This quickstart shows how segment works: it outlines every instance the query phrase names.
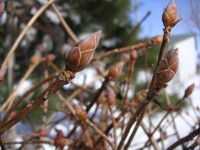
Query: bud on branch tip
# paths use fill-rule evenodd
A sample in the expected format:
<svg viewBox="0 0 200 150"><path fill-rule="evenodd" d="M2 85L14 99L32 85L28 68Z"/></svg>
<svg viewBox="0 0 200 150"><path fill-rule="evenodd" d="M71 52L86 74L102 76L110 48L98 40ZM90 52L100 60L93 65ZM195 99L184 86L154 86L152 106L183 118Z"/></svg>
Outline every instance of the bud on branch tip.
<svg viewBox="0 0 200 150"><path fill-rule="evenodd" d="M173 27L182 19L179 19L178 14L177 8L173 0L172 0L164 10L163 14L162 15L162 19L164 27L169 27L167 26Z"/></svg>
<svg viewBox="0 0 200 150"><path fill-rule="evenodd" d="M67 52L66 57L66 69L69 69L71 71L76 72L80 71L86 67L90 62L93 56L95 50L99 42L100 36L101 36L101 32L100 30L96 32L91 34L84 39L79 41L73 48L73 49Z"/></svg>

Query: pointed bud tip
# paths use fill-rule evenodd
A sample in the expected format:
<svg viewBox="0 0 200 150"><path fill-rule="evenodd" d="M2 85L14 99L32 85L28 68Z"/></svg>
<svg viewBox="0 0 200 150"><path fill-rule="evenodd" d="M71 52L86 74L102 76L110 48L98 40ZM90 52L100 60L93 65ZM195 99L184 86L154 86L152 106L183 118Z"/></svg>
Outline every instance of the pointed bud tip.
<svg viewBox="0 0 200 150"><path fill-rule="evenodd" d="M66 53L66 68L70 70L70 71L77 72L83 70L90 62L93 56L93 54L99 42L101 34L101 30L98 31L93 33L89 35L85 38L79 41L71 50Z"/></svg>
<svg viewBox="0 0 200 150"><path fill-rule="evenodd" d="M185 91L184 97L188 97L189 96L193 93L195 86L194 82L192 85L191 83L190 87L189 85Z"/></svg>
<svg viewBox="0 0 200 150"><path fill-rule="evenodd" d="M92 34L94 34L101 35L102 31L100 30L97 31Z"/></svg>
<svg viewBox="0 0 200 150"><path fill-rule="evenodd" d="M166 8L165 8L163 13L162 16L163 25L166 27L173 27L182 19L179 19L178 15L178 11L174 1L171 1Z"/></svg>

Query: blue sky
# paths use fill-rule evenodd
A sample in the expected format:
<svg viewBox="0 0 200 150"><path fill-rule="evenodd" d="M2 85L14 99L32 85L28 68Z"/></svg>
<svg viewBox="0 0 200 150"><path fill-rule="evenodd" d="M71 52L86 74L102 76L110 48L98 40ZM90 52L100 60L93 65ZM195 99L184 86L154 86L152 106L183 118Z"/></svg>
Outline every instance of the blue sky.
<svg viewBox="0 0 200 150"><path fill-rule="evenodd" d="M139 9L137 14L138 20L141 20L146 14L148 10L149 12L149 9L152 13L145 21L142 25L140 36L141 37L151 37L163 33L163 29L162 18L163 9L167 6L170 1L171 0L132 0L132 7L135 2L137 1L139 4ZM180 22L173 28L172 33L174 35L181 34L185 34L194 32L193 30L192 32L192 27L189 21L190 13L190 9L189 5L190 3L189 1L191 0L175 0L176 5L178 9L180 19L181 17L182 19L182 21ZM136 16L134 12L134 10L131 11L133 11L131 16L134 24L136 21ZM197 35L197 40L198 50L200 53L200 37L198 36Z"/></svg>

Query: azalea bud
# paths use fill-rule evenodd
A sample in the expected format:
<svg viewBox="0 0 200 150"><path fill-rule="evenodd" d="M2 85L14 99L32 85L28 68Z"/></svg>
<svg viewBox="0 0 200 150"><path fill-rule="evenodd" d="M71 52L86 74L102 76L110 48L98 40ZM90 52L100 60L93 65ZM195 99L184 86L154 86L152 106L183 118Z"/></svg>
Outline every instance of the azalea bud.
<svg viewBox="0 0 200 150"><path fill-rule="evenodd" d="M130 60L130 56L126 54L124 55L122 55L121 60L120 58L119 62L124 62L125 63L129 61Z"/></svg>
<svg viewBox="0 0 200 150"><path fill-rule="evenodd" d="M65 146L69 146L74 142L72 140L65 138L58 138L60 139L56 139L54 142L54 145L59 148L63 149Z"/></svg>
<svg viewBox="0 0 200 150"><path fill-rule="evenodd" d="M47 61L47 64L50 65L50 63L54 61L56 59L56 55L52 54L50 54L46 55L43 59L43 60Z"/></svg>
<svg viewBox="0 0 200 150"><path fill-rule="evenodd" d="M38 55L36 54L32 56L30 60L30 63L33 64L38 63L41 59L42 58Z"/></svg>
<svg viewBox="0 0 200 150"><path fill-rule="evenodd" d="M60 130L58 130L56 129L57 134L54 140L54 144L56 147L63 148L64 146L72 144L72 141L68 139L65 138L63 132Z"/></svg>
<svg viewBox="0 0 200 150"><path fill-rule="evenodd" d="M49 133L49 131L47 130L41 130L39 133L40 136L47 136Z"/></svg>
<svg viewBox="0 0 200 150"><path fill-rule="evenodd" d="M136 61L136 60L138 56L136 49L135 51L134 49L131 53L131 57L132 61Z"/></svg>
<svg viewBox="0 0 200 150"><path fill-rule="evenodd" d="M109 89L108 90L108 95L107 100L107 104L110 106L114 105L115 103L116 96L113 90Z"/></svg>
<svg viewBox="0 0 200 150"><path fill-rule="evenodd" d="M105 92L103 91L100 95L97 100L98 101L96 102L100 104L105 102L106 101Z"/></svg>
<svg viewBox="0 0 200 150"><path fill-rule="evenodd" d="M0 72L0 83L3 81L7 70L7 67L1 67Z"/></svg>
<svg viewBox="0 0 200 150"><path fill-rule="evenodd" d="M162 35L159 35L155 36L155 37L151 39L151 43L154 45L160 45L161 44L163 40L163 36Z"/></svg>
<svg viewBox="0 0 200 150"><path fill-rule="evenodd" d="M4 12L5 8L5 2L0 2L0 16L2 16Z"/></svg>
<svg viewBox="0 0 200 150"><path fill-rule="evenodd" d="M47 62L48 61L50 61L51 62L55 60L56 59L56 55L53 54L50 54L46 55Z"/></svg>
<svg viewBox="0 0 200 150"><path fill-rule="evenodd" d="M163 26L164 25L166 27L170 26L171 27L175 26L181 19L179 19L178 14L178 12L175 4L173 0L172 0L165 9L162 15Z"/></svg>
<svg viewBox="0 0 200 150"><path fill-rule="evenodd" d="M185 91L184 97L187 97L192 94L195 86L195 84L192 84L188 87L187 88Z"/></svg>
<svg viewBox="0 0 200 150"><path fill-rule="evenodd" d="M121 74L124 63L122 62L120 62L114 65L109 68L108 76L109 80L114 80L118 78Z"/></svg>
<svg viewBox="0 0 200 150"><path fill-rule="evenodd" d="M87 112L80 106L79 105L75 105L74 107L77 115L81 120L86 121L88 117L87 114Z"/></svg>
<svg viewBox="0 0 200 150"><path fill-rule="evenodd" d="M66 57L66 69L69 69L71 71L76 72L80 71L86 67L90 62L93 56L93 54L99 42L100 37L101 35L101 31L98 31L90 35L84 39L79 41L75 47L74 45L74 47L71 51L67 52Z"/></svg>
<svg viewBox="0 0 200 150"><path fill-rule="evenodd" d="M137 93L132 102L131 101L131 105L134 107L136 107L141 103L143 102L141 101L144 101L147 95L147 90L143 90L138 92Z"/></svg>
<svg viewBox="0 0 200 150"><path fill-rule="evenodd" d="M55 129L57 133L56 136L55 140L56 139L63 138L64 136L64 132L63 134L62 130Z"/></svg>
<svg viewBox="0 0 200 150"><path fill-rule="evenodd" d="M172 79L176 73L178 68L178 49L177 49L173 51L172 51L169 56L168 56L162 60L160 62L158 66L157 71L156 83L162 86L165 86L166 84L167 83L172 80Z"/></svg>

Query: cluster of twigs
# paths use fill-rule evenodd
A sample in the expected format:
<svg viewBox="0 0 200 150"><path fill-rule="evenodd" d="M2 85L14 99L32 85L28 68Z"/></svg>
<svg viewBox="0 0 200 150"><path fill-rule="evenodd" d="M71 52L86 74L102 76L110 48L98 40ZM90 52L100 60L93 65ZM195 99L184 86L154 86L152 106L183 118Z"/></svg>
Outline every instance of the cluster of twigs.
<svg viewBox="0 0 200 150"><path fill-rule="evenodd" d="M192 93L194 85L189 86L186 90L184 96L174 105L170 104L171 99L168 99L169 105L165 107L159 102L156 99L160 91L167 87L167 83L173 78L176 73L178 66L178 49L175 50L166 57L171 34L171 30L179 21L176 8L173 0L164 11L163 16L164 31L163 37L157 36L147 41L97 54L92 58L94 51L97 47L101 34L101 30L92 34L85 39L78 42L77 37L65 21L54 3L54 0L50 0L40 8L37 12L31 19L15 41L3 62L1 68L1 82L4 78L7 64L23 38L29 29L41 14L50 6L57 15L66 32L76 44L73 49L69 51L63 63L66 63L66 67L63 71L52 61L56 58L52 54L44 55L40 58L33 56L29 67L16 88L5 101L1 106L0 110L5 113L1 118L0 130L1 136L1 148L5 149L11 145L21 144L20 148L26 149L28 145L34 145L39 149L45 144L51 145L61 149L66 145L70 149L111 149L118 150L131 148L135 146L139 149L151 147L155 149L173 149L180 145L183 148L196 148L200 143L200 127L199 120L193 125L190 124L192 132L181 138L176 128L177 125L175 121L176 117L181 115L180 106ZM128 96L129 91L133 90L132 78L134 75L135 62L139 59L138 52L142 53L155 45L161 45L156 65L153 71L153 76L148 89L137 93L132 97ZM79 86L73 83L71 79L76 79L76 73L84 69L91 60L93 67L98 73L97 77L94 77L94 81L101 81L101 87L97 90L90 88L92 83L83 86ZM43 63L45 78L34 85L20 97L15 96L22 84L37 67L41 67ZM21 121L27 117L32 128L32 133L26 135L16 134L24 140L20 142L13 141L8 138L11 131L17 123ZM38 126L31 119L30 113L38 107L42 107L43 111L40 115L43 117L42 125ZM119 54L122 58L115 64L104 70L99 66L105 65L104 58L111 58ZM139 128L142 128L147 139L138 145L136 144L131 145ZM34 100L25 101L30 94L43 85L47 88ZM151 121L152 115L159 109L166 111L160 121L156 124ZM73 91L67 96L62 92L58 92L64 85L69 83L73 85ZM56 125L66 122L73 124L72 128L64 127L69 130L66 135L62 130L56 129ZM48 101L53 94L60 102L59 106L52 108L49 106ZM171 136L177 139L171 146L166 146L164 141L170 138ZM55 122L54 120L58 112L62 112L64 117ZM174 133L169 135L165 130L173 125ZM23 103L27 105L24 108L16 112L17 106ZM56 136L51 138L49 134L51 130L56 130ZM149 126L144 123L144 116L149 116ZM197 119L199 119L199 109L194 108ZM50 116L46 113L51 109L55 110ZM54 69L54 73L50 75L48 68ZM155 138L154 133L159 134L159 138ZM74 105L75 98L78 104ZM151 107L154 102L156 107ZM126 54L125 58L122 54ZM193 139L193 143L189 142ZM108 65L111 62L107 61ZM183 117L186 123L188 123Z"/></svg>

